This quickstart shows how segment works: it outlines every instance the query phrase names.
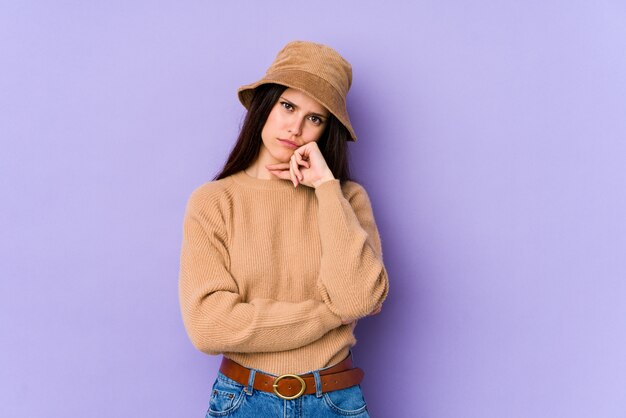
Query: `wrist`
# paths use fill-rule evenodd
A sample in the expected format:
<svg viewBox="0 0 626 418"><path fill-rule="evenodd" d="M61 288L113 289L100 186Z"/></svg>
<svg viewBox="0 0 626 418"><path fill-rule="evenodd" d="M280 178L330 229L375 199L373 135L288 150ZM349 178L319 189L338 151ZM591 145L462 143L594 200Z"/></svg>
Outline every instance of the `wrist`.
<svg viewBox="0 0 626 418"><path fill-rule="evenodd" d="M335 178L331 171L329 170L326 174L316 181L315 181L312 183L314 187L315 188L319 187L322 184L326 182L331 180L335 180Z"/></svg>

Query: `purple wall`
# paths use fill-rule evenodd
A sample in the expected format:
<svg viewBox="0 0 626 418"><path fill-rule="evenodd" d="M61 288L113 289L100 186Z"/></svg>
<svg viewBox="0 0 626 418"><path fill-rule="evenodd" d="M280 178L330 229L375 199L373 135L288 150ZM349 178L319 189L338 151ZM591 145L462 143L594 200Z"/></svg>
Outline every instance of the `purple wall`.
<svg viewBox="0 0 626 418"><path fill-rule="evenodd" d="M381 234L392 290L381 315L359 322L356 359L367 371L363 386L373 417L482 418L625 417L626 411L626 2L620 1L454 1L392 2L392 8L379 1L256 2L164 1L50 2L21 0L0 4L0 345L0 417L202 417L219 360L196 351L186 337L178 308L177 281L183 210L190 191L216 174L232 145L244 111L235 95L236 88L260 77L284 43L297 38L331 44L354 65L354 82L348 103L360 142L351 145L354 172L370 194Z"/></svg>

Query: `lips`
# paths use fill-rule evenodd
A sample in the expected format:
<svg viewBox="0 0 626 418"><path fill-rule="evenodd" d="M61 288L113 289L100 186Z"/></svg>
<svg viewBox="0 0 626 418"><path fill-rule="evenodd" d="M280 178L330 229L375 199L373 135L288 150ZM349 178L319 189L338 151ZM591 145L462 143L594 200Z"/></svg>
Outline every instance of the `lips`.
<svg viewBox="0 0 626 418"><path fill-rule="evenodd" d="M294 148L292 149L298 148L298 145L290 141L282 139L279 138L278 140L284 145L290 148Z"/></svg>

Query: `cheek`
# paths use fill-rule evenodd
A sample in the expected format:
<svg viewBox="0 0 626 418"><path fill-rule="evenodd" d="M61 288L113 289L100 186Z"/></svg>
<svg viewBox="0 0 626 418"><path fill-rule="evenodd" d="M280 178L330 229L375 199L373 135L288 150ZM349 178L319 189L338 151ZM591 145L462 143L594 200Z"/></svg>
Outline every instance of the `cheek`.
<svg viewBox="0 0 626 418"><path fill-rule="evenodd" d="M262 137L265 139L267 135L272 135L273 133L277 128L278 123L277 118L275 114L275 112L271 112L266 121L264 126L262 130Z"/></svg>
<svg viewBox="0 0 626 418"><path fill-rule="evenodd" d="M307 133L306 138L306 142L310 142L319 140L323 134L324 130L323 128L313 128L308 132Z"/></svg>
<svg viewBox="0 0 626 418"><path fill-rule="evenodd" d="M266 125L269 125L269 127L275 129L275 128L279 128L283 122L283 117L281 116L280 109L278 108L274 108L270 113L266 122Z"/></svg>

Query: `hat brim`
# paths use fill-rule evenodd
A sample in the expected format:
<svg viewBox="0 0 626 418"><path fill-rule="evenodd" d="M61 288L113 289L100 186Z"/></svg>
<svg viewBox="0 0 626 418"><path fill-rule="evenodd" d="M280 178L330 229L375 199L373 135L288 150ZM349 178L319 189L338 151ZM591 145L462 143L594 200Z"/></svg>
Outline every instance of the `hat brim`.
<svg viewBox="0 0 626 418"><path fill-rule="evenodd" d="M349 132L351 141L356 142L357 137L351 124L343 97L330 83L316 75L305 71L297 70L283 70L264 75L266 76L254 83L242 86L237 91L239 100L246 109L248 110L253 97L255 89L259 86L265 84L273 83L282 85L299 90L307 94L317 101L336 117ZM316 90L311 90L310 86L316 86Z"/></svg>

